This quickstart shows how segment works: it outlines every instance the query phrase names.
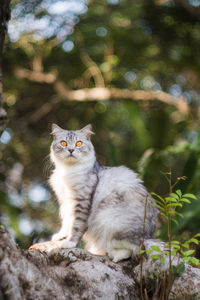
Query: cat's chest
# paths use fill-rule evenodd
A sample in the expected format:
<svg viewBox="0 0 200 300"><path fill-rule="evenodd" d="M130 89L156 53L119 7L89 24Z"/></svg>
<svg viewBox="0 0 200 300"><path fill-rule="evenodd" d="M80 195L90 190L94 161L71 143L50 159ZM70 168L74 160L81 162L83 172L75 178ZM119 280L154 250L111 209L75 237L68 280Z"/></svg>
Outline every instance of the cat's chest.
<svg viewBox="0 0 200 300"><path fill-rule="evenodd" d="M94 174L72 174L68 173L64 174L60 174L60 173L55 171L50 181L52 183L53 181L53 187L56 192L58 196L64 197L76 200L81 199L89 199L93 191L93 189L96 183L96 175Z"/></svg>

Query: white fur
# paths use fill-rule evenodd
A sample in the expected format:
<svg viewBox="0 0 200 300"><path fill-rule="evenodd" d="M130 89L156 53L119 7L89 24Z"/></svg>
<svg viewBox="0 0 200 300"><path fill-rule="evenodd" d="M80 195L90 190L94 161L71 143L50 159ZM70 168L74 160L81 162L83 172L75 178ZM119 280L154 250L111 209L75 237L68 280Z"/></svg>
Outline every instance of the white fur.
<svg viewBox="0 0 200 300"><path fill-rule="evenodd" d="M59 232L53 235L52 240L58 240L63 238L67 236L69 240L70 236L71 238L71 233L74 220L74 208L77 204L76 197L77 196L71 188L74 187L78 185L78 184L82 184L85 180L86 175L88 171L94 163L95 157L92 152L90 159L84 159L77 163L69 164L64 164L59 158L54 155L53 151L51 151L51 160L55 163L55 168L50 178L49 182L57 196L59 202L60 208L60 214L62 222L61 228ZM63 243L63 245L67 245L67 243ZM81 189L79 193L81 194ZM63 248L68 248L67 246Z"/></svg>
<svg viewBox="0 0 200 300"><path fill-rule="evenodd" d="M65 238L61 243L61 247L66 248L76 247L78 243L72 240L72 230L75 218L74 210L77 204L77 199L89 199L93 195L91 208L87 221L87 230L82 238L86 241L86 248L91 252L98 255L107 255L116 262L129 257L138 253L140 249L140 241L128 237L129 230L141 239L143 232L143 226L145 199L148 194L137 174L125 167L100 168L98 171L98 182L96 174L94 174L94 165L96 161L95 154L93 147L87 136L87 140L85 140L85 146L89 151L74 151L74 158L69 156L68 151L58 152L51 150L51 159L56 166L50 178L50 183L58 198L62 223L60 231L52 237L55 240ZM156 229L157 213L154 207L147 205L147 214L146 225L148 233L151 236ZM127 233L127 238L116 239L116 234ZM83 224L80 221L80 232L84 232ZM62 138L62 130L59 137ZM83 132L81 132L81 139L83 136Z"/></svg>

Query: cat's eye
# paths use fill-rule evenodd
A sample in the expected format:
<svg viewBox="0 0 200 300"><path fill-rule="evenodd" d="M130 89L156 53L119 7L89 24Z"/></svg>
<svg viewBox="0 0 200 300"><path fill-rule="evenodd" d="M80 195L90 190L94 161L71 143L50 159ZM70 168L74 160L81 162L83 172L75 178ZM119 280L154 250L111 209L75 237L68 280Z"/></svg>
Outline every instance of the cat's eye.
<svg viewBox="0 0 200 300"><path fill-rule="evenodd" d="M83 143L81 142L83 141L77 141L76 144L77 147L81 147Z"/></svg>
<svg viewBox="0 0 200 300"><path fill-rule="evenodd" d="M67 146L67 142L66 141L62 141L60 142L61 146L66 147Z"/></svg>

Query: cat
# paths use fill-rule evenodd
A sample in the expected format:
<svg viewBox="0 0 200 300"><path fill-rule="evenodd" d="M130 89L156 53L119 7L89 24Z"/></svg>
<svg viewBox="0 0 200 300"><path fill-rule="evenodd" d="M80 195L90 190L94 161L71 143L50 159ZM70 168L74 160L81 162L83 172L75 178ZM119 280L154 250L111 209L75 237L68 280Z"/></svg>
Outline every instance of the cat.
<svg viewBox="0 0 200 300"><path fill-rule="evenodd" d="M143 237L147 239L152 237L156 229L157 221L157 209L148 201L146 207L146 211L145 232L144 229L144 214L146 197L150 198L148 193L141 180L136 173L124 166L114 167L101 166L96 159L95 151L91 140L92 128L90 124L79 130L72 131L63 129L53 123L52 128L53 141L51 147L50 156L55 168L49 180L50 184L54 191L58 199L62 224L60 231L52 236L52 241L60 241L62 248L66 248L77 247L82 239L86 242L86 249L90 252L97 255L107 255L115 262L117 262L137 254L140 250Z"/></svg>

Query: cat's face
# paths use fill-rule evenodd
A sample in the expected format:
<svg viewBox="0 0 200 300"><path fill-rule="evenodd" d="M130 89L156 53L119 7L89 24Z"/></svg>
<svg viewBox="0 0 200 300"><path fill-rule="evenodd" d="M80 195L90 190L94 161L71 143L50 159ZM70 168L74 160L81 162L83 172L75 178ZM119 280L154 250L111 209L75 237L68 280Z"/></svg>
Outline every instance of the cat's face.
<svg viewBox="0 0 200 300"><path fill-rule="evenodd" d="M87 125L87 126L79 130L71 131L65 130L61 128L57 125L53 123L52 128L53 141L51 145L51 155L53 160L58 159L62 162L68 164L72 164L83 161L87 160L94 152L93 146L90 140L90 138L92 131L91 125Z"/></svg>

